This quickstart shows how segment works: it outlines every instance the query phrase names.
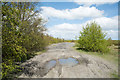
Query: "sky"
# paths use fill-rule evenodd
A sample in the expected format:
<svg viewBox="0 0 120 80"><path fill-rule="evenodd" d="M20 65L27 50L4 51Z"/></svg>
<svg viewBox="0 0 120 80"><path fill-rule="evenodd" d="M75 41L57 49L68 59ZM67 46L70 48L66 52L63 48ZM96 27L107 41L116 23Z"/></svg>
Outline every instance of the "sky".
<svg viewBox="0 0 120 80"><path fill-rule="evenodd" d="M43 17L45 21L47 21L46 25L45 26L47 29L46 33L56 38L62 38L68 40L74 40L78 39L78 38L80 34L80 30L81 32L84 26L85 28L85 25L94 21L102 27L103 32L107 33L107 36L108 38L111 37L113 41L114 40L118 40L118 4L119 0L106 0L106 3L105 0L92 0L92 2L91 2L87 0L70 0L66 2L57 2L53 1L49 2L41 2L39 5L38 4L36 9L41 11L39 15L39 16Z"/></svg>

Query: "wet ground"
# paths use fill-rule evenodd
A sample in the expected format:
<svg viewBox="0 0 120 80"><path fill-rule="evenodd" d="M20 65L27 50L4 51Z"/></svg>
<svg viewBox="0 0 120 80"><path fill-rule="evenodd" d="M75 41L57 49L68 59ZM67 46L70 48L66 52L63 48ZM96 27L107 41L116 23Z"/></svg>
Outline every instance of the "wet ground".
<svg viewBox="0 0 120 80"><path fill-rule="evenodd" d="M110 63L103 59L98 57L84 54L78 52L74 49L72 47L76 44L72 43L69 43L65 42L67 43L62 43L54 44L50 46L48 46L48 51L40 55L37 55L33 58L32 58L21 65L23 68L24 66L23 72L19 74L19 78L110 78L111 76L110 74L114 72L118 73L117 72L118 68L114 64Z"/></svg>
<svg viewBox="0 0 120 80"><path fill-rule="evenodd" d="M60 59L58 60L60 65L67 66L74 66L78 64L79 63L76 59L72 58L69 58L65 59Z"/></svg>

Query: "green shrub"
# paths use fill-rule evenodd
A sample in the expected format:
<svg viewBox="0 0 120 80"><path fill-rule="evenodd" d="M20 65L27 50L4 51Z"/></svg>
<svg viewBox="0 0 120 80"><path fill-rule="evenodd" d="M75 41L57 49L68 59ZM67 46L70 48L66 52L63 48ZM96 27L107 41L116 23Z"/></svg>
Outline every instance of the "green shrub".
<svg viewBox="0 0 120 80"><path fill-rule="evenodd" d="M110 38L107 40L109 44L107 45L112 46L113 44L113 40Z"/></svg>
<svg viewBox="0 0 120 80"><path fill-rule="evenodd" d="M36 17L35 17L38 12L38 11L35 10L35 7L36 3L22 2L17 3L15 2L3 2L2 5L2 22L3 20L2 28L2 59L3 63L2 68L3 70L2 75L3 73L3 78L5 78L5 76L16 69L15 64L17 62L24 62L31 54L28 53L30 52L32 53L34 51L43 50L46 46L46 45L42 37L43 31L45 31L45 30L42 20L44 19Z"/></svg>
<svg viewBox="0 0 120 80"><path fill-rule="evenodd" d="M112 40L113 44L117 46L119 46L120 44L120 40Z"/></svg>
<svg viewBox="0 0 120 80"><path fill-rule="evenodd" d="M106 39L105 40L106 35L107 34L103 33L101 27L94 22L93 22L89 24L87 24L84 28L83 26L83 31L80 32L80 36L78 42L78 44L79 42L78 47L84 49L88 51L99 52L105 53L109 51L108 47L108 43Z"/></svg>
<svg viewBox="0 0 120 80"><path fill-rule="evenodd" d="M37 51L41 51L45 49L48 44L49 46L49 43L55 43L62 42L62 40L57 38L57 39L52 37L48 35L47 36L44 34L42 33L47 29L44 26L44 19L40 17L37 16L38 11L36 10L35 9L36 3L32 2L31 3L29 2L3 2L2 5L2 22L3 20L2 29L2 62L3 60L2 69L2 78L6 78L7 75L12 72L16 70L16 66L18 66L14 63L19 62L23 62L27 59L32 58L30 57L34 55L33 53Z"/></svg>

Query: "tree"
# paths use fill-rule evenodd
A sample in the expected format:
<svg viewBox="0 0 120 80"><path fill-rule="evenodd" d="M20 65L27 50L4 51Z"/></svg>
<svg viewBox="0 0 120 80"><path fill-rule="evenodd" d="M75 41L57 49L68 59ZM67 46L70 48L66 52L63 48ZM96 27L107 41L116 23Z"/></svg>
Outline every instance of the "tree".
<svg viewBox="0 0 120 80"><path fill-rule="evenodd" d="M3 67L2 72L3 72L2 75L4 77L10 72L14 71L15 67L16 67L15 64L17 62L22 62L26 60L29 56L30 55L29 52L31 52L32 54L33 51L42 50L45 48L46 44L44 41L43 36L43 32L45 29L43 23L43 19L41 17L37 17L37 15L38 11L34 9L36 8L35 7L36 3L31 2L3 2L2 5L2 22L3 20L2 29L2 62L3 60L2 67Z"/></svg>
<svg viewBox="0 0 120 80"><path fill-rule="evenodd" d="M39 17L40 15L39 11L36 10L35 7L38 4L34 2L3 2L2 5L2 22L3 20L2 29L2 64L2 77L5 78L9 76L9 73L12 73L16 71L16 68L20 67L15 63L23 62L28 59L32 56L35 55L34 52L43 50L45 49L47 45L54 43L61 42L62 40L58 38L58 39L52 37L44 34L44 31L46 31L45 24L45 22L43 18Z"/></svg>
<svg viewBox="0 0 120 80"><path fill-rule="evenodd" d="M86 25L86 27L83 27L83 31L80 32L80 34L78 42L78 47L84 49L88 51L99 52L105 53L109 51L108 47L108 43L106 38L106 34L102 32L102 28L100 27L101 26L96 23L96 22L92 22L92 23Z"/></svg>
<svg viewBox="0 0 120 80"><path fill-rule="evenodd" d="M112 37L108 38L109 46L113 45L113 40L110 38Z"/></svg>

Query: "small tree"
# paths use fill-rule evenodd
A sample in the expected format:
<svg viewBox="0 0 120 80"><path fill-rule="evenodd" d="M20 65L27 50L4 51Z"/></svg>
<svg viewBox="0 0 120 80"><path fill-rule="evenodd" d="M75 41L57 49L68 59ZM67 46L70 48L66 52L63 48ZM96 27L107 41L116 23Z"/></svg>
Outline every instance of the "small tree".
<svg viewBox="0 0 120 80"><path fill-rule="evenodd" d="M83 31L80 32L80 36L78 42L79 49L80 48L84 49L88 51L99 52L105 53L109 51L110 50L106 47L108 47L108 43L106 39L105 40L106 35L107 34L103 33L101 27L94 22L91 23L86 25L86 27L83 27Z"/></svg>
<svg viewBox="0 0 120 80"><path fill-rule="evenodd" d="M113 40L110 38L112 37L108 38L109 46L112 46L113 44Z"/></svg>

